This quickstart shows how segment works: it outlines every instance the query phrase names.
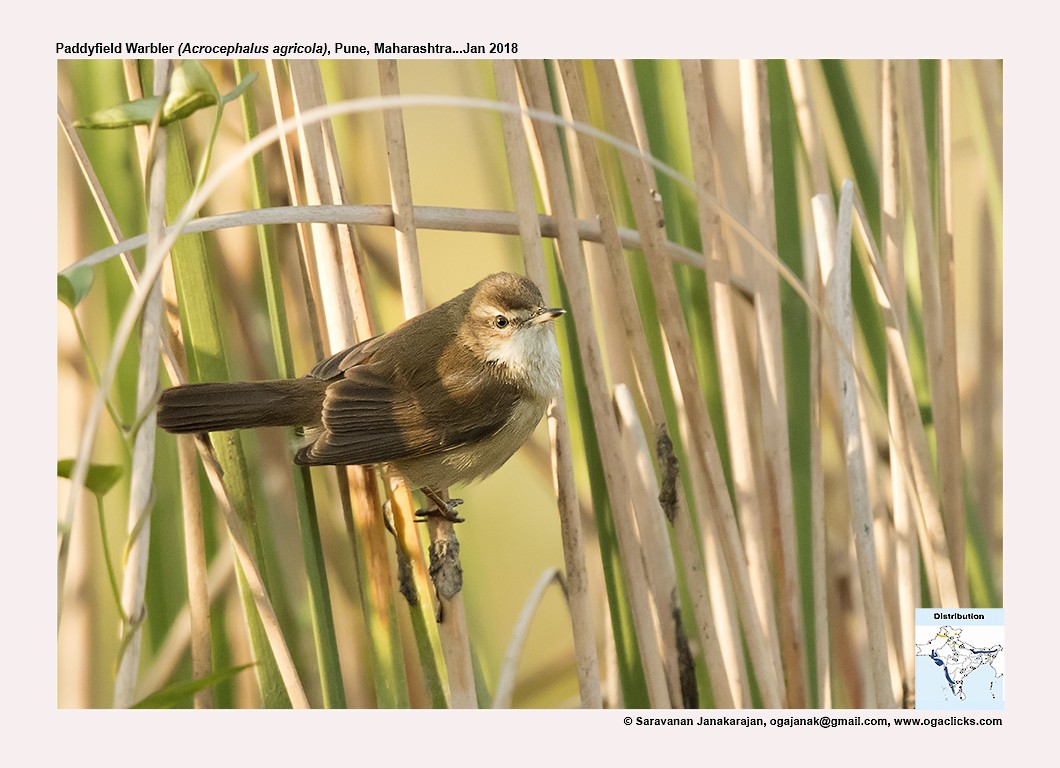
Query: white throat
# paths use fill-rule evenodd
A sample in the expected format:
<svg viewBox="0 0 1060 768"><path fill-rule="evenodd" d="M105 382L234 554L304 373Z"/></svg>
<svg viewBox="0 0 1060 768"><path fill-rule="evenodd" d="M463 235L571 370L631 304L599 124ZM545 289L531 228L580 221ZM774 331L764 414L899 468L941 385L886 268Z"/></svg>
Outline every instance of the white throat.
<svg viewBox="0 0 1060 768"><path fill-rule="evenodd" d="M535 393L544 399L551 399L558 394L560 387L560 358L555 336L550 323L542 323L515 329L510 337L494 345L486 351L486 359L506 365L513 375L525 378Z"/></svg>

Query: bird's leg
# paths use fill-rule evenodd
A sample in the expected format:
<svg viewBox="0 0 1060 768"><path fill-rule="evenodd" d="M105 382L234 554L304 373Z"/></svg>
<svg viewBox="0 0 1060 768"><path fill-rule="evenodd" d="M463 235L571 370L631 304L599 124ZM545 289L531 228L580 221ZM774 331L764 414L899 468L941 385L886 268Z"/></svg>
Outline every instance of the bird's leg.
<svg viewBox="0 0 1060 768"><path fill-rule="evenodd" d="M420 490L435 507L416 511L415 516L417 522L424 522L431 517L440 517L453 523L463 522L464 519L455 513L455 508L463 503L463 499L456 499L444 500L440 494L430 487L424 487Z"/></svg>

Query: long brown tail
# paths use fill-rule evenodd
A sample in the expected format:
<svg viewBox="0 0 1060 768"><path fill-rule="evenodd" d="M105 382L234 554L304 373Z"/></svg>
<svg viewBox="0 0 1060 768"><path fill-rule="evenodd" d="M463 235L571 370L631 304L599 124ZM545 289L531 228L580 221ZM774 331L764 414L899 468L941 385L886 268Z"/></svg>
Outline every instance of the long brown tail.
<svg viewBox="0 0 1060 768"><path fill-rule="evenodd" d="M314 378L253 382L189 384L168 389L161 394L157 411L157 424L164 430L175 433L189 433L221 431L271 426L305 426L319 423L320 419L326 383Z"/></svg>

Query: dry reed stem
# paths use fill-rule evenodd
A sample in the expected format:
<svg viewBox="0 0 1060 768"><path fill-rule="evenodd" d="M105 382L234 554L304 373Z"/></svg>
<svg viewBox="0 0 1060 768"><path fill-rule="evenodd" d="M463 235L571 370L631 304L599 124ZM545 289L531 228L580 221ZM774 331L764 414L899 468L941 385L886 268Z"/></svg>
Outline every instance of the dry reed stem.
<svg viewBox="0 0 1060 768"><path fill-rule="evenodd" d="M309 708L309 704L267 593L261 574L250 552L249 546L242 530L242 524L231 505L222 479L223 473L214 455L211 444L200 436L196 436L196 443L200 456L225 520L237 560L258 613L292 706L301 709Z"/></svg>
<svg viewBox="0 0 1060 768"><path fill-rule="evenodd" d="M809 162L812 188L814 194L825 194L831 196L831 183L825 151L825 145L815 105L807 83L805 62L801 60L786 60L786 68L796 113L796 119Z"/></svg>
<svg viewBox="0 0 1060 768"><path fill-rule="evenodd" d="M712 204L712 198L734 202L726 186L727 178L735 178L739 172L735 163L726 166L724 159L728 154L743 153L732 130L724 130L723 109L714 83L712 62L701 61L686 68L685 80L693 82L686 103L702 114L689 126L701 135L691 142L702 145L693 152L694 173L703 181L696 193L701 232L706 221L711 234L711 257L705 258L715 343L735 496L735 507L741 522L761 520L758 489L764 469L756 439L760 402L757 384L759 377L755 364L758 352L753 342L756 332L754 321L753 288L742 296L737 291L735 270L740 269L742 249L737 234L750 237L751 228L739 226ZM772 644L775 659L779 658L779 645ZM783 682L782 671L778 668L778 678ZM764 598L772 600L768 591ZM774 629L769 636L778 636Z"/></svg>
<svg viewBox="0 0 1060 768"><path fill-rule="evenodd" d="M865 624L869 662L876 706L880 708L894 707L894 701L887 693L890 686L890 675L887 662L887 643L882 588L877 561L865 460L865 448L861 439L858 403L858 383L851 364L843 354L836 354L840 380L842 417L851 509L851 520L856 557L865 610ZM838 227L833 227L832 213L823 197L815 197L813 201L821 269L831 321L841 334L842 341L848 350L853 350L853 309L850 297L850 268L852 183L845 182L843 189Z"/></svg>
<svg viewBox="0 0 1060 768"><path fill-rule="evenodd" d="M883 315L888 353L894 360L897 375L895 381L907 448L897 456L908 456L910 462L906 469L910 472L919 504L917 519L917 529L927 564L928 586L936 605L956 605L957 589L949 559L945 530L943 525L933 478L925 428L921 421L906 348L901 335L892 297L887 287L889 283L884 265L871 235L867 217L856 197L853 202L859 229L868 254L867 272L872 275L877 302Z"/></svg>
<svg viewBox="0 0 1060 768"><path fill-rule="evenodd" d="M983 210L980 215L978 295L979 318L978 333L978 367L979 377L976 383L973 419L975 424L974 454L976 480L975 485L979 522L986 544L986 550L997 575L999 594L1001 590L1001 545L996 517L997 430L995 418L999 404L997 400L998 386L997 373L1002 370L996 312L998 289L994 244L991 222L988 211Z"/></svg>
<svg viewBox="0 0 1060 768"><path fill-rule="evenodd" d="M386 145L398 262L405 318L408 319L423 312L426 308L423 293L422 275L420 269L415 217L403 117L400 108L383 111L384 132ZM393 60L380 60L378 64L380 85L380 91L383 96L400 96L397 62Z"/></svg>
<svg viewBox="0 0 1060 768"><path fill-rule="evenodd" d="M628 59L617 59L612 62L621 90L623 100L628 106L632 131L632 141L643 153L650 154L650 148L646 123L644 119L644 112L637 85L633 62Z"/></svg>
<svg viewBox="0 0 1060 768"><path fill-rule="evenodd" d="M566 590L561 573L555 568L548 568L538 579L527 598L513 628L511 639L506 650L492 704L492 709L511 708L519 660L528 635L535 613L541 602L548 587L554 583L566 594Z"/></svg>
<svg viewBox="0 0 1060 768"><path fill-rule="evenodd" d="M964 514L960 490L961 456L952 453L955 444L959 450L958 404L955 383L949 379L943 328L944 321L940 282L940 262L933 213L920 82L917 61L904 61L896 64L899 88L899 104L905 135L912 193L912 210L920 276L923 329L933 416L936 430L939 473L942 480L941 501L947 532L947 542L951 561L955 562L954 552L965 545L964 539L956 540L953 536L956 516ZM955 572L954 577L958 587L958 603L939 607L957 607L966 588L959 586L967 580L963 572Z"/></svg>
<svg viewBox="0 0 1060 768"><path fill-rule="evenodd" d="M890 684L893 701L902 706L905 688L902 670L898 662L900 635L900 623L896 593L892 586L896 584L897 558L895 547L895 534L888 506L889 495L884 485L880 464L881 460L875 447L877 442L872 429L865 399L859 396L857 401L860 439L864 449L867 484L872 515L876 557L878 565L880 585L888 585L883 591L883 598Z"/></svg>
<svg viewBox="0 0 1060 768"><path fill-rule="evenodd" d="M116 218L77 132L73 126L68 113L61 102L57 102L57 117L96 205L113 240L118 243L124 240ZM57 628L62 616L64 602L63 595L68 557L69 537L75 519L81 518L84 514L82 506L85 495L78 493L68 506L66 516L60 521L59 530L57 573ZM121 254L123 264L134 287L140 274L129 252L119 250L116 254ZM168 336L161 339L165 353L172 355ZM146 234L143 239L146 246Z"/></svg>
<svg viewBox="0 0 1060 768"><path fill-rule="evenodd" d="M830 652L827 589L827 544L824 502L824 473L822 457L822 350L823 340L820 320L811 313L808 319L810 376L809 383L810 412L809 417L810 441L811 545L814 623L815 635L816 686L818 707L824 709L832 708ZM803 249L804 272L808 290L818 302L823 304L824 294L814 240L808 240L815 246Z"/></svg>
<svg viewBox="0 0 1060 768"><path fill-rule="evenodd" d="M298 264L309 321L306 325L309 330L314 350L314 359L322 360L325 356L321 330L326 325L320 293L320 283L316 268L316 259L312 255L312 242L306 222L298 222L295 228L299 254ZM290 200L294 207L301 207L301 194L297 180L294 159L294 152L287 132L280 132L277 138ZM274 116L274 123L278 124L283 122L282 102L278 82L278 61L267 61L266 65Z"/></svg>
<svg viewBox="0 0 1060 768"><path fill-rule="evenodd" d="M564 396L561 390L549 411L548 416L554 484L560 521L561 540L563 545L567 600L571 616L580 699L583 707L602 708L602 697L582 528L573 468L573 453ZM501 117L511 187L516 207L525 268L528 276L541 288L547 306L551 305L534 194L533 181L527 157L528 141L521 120L515 115L504 113ZM509 61L494 61L493 66L498 98L513 104L519 104L517 77L514 64Z"/></svg>
<svg viewBox="0 0 1060 768"><path fill-rule="evenodd" d="M636 371L638 384L656 431L667 428L662 397L657 378L650 365L651 357L624 251L626 244L622 242L612 199L609 193L603 166L594 139L579 133L581 152L596 215L607 257L606 261L611 274L613 288L619 307L628 345ZM560 64L574 120L588 122L589 114L577 63L563 60ZM644 250L641 242L633 250Z"/></svg>
<svg viewBox="0 0 1060 768"><path fill-rule="evenodd" d="M651 557L657 556L655 549L647 549L638 528L636 506L645 501L643 494L638 494L630 476L626 474L623 491L626 495L625 503L613 510L614 527L632 608L633 619L650 705L654 708L671 708L680 706L680 685L674 686L676 676L669 674L675 670L677 661L676 649L670 642L674 637L665 604L661 606L654 599L651 579L646 562ZM626 463L633 458L623 451L625 444L620 437L614 448Z"/></svg>
<svg viewBox="0 0 1060 768"><path fill-rule="evenodd" d="M383 472L384 487L389 488L395 534L397 557L403 559L410 570L415 591L415 602L409 601L409 611L420 613L429 638L436 670L441 670L446 662L442 656L434 603L429 597L432 593L433 586L426 562L422 544L415 518L416 506L412 491L404 480L387 472ZM399 563L399 581L401 567ZM406 599L405 590L401 590Z"/></svg>
<svg viewBox="0 0 1060 768"><path fill-rule="evenodd" d="M776 644L777 634L771 610L769 576L763 561L745 561L731 500L728 495L717 442L693 363L692 346L670 264L660 253L658 215L641 159L622 154L621 162L638 228L644 238L644 254L651 278L659 320L670 349L678 384L683 393L693 438L690 456L698 462L711 484L711 497L706 506L719 517L726 558L737 588L749 646L767 707L779 708L784 699L782 679L777 665L779 650ZM619 138L627 142L632 139L632 125L620 92L614 67L607 61L597 61L596 65L604 107ZM755 536L744 526L744 536ZM746 624L754 616L754 623Z"/></svg>
<svg viewBox="0 0 1060 768"><path fill-rule="evenodd" d="M184 604L176 615L165 637L156 647L149 666L139 678L135 699L139 700L162 687L170 679L185 656L190 646L194 655L194 644L200 641L196 638L195 621L192 617L191 602ZM208 607L225 593L232 583L235 573L232 549L223 547L218 550L212 563L202 571L202 580L205 587ZM191 446L194 451L196 447L192 436Z"/></svg>
<svg viewBox="0 0 1060 768"><path fill-rule="evenodd" d="M535 132L545 170L545 183L559 230L557 239L559 258L568 289L571 316L579 330L579 347L611 507L618 531L629 522L629 497L626 488L617 426L612 409L598 338L592 331L594 324L592 301L589 291L588 274L575 223L573 204L566 180L566 172L558 137L552 125L535 123ZM638 577L644 569L637 556L633 561L625 561L631 596L631 605L652 707L669 707L667 691L659 660L650 650L655 643L645 585ZM524 93L530 106L543 111L549 109L551 101L543 63L519 62ZM629 537L619 532L619 543L634 546Z"/></svg>
<svg viewBox="0 0 1060 768"><path fill-rule="evenodd" d="M754 537L756 530L762 532L758 511L754 453L746 413L744 384L742 379L736 315L729 283L730 271L722 240L723 232L717 211L707 203L707 197L716 194L717 178L714 174L714 152L707 107L710 95L702 63L684 60L682 67L693 169L697 190L695 198L706 255L704 260L713 331L724 402L732 475L745 537ZM738 585L748 575L739 573L752 565L749 550L745 566L742 548L733 550L731 536L737 535L735 518L729 521L723 506L719 522L725 554L734 583ZM744 625L759 678L765 652L775 659L774 648L779 655L779 648L774 644L756 649L752 639L774 627L771 620L749 625L744 614ZM769 589L769 576L763 571L764 563L760 559L756 584L759 591L757 612L760 616ZM783 697L778 687L775 703L765 705L778 708ZM741 610L753 603L742 604L748 597L742 596ZM776 638L776 632L772 631L769 637ZM782 676L777 674L778 685ZM764 559L764 547L760 553Z"/></svg>
<svg viewBox="0 0 1060 768"><path fill-rule="evenodd" d="M633 519L628 525L644 553L644 569L657 637L657 647L662 657L669 697L674 707L695 705L695 693L684 690L684 675L692 675L693 670L686 668L691 659L682 658L681 647L687 647L680 619L680 608L674 602L676 583L672 551L659 545L666 537L651 460L647 459L647 471L656 490L652 494L642 466L637 462L638 450L632 444L628 428L623 430L622 412L615 406L620 435L627 437L621 446L627 465L638 465L643 472L639 483L632 475L627 478L632 501L628 511ZM625 343L617 359L611 359L612 381L620 381L619 370L629 370L631 361L628 340L634 337L643 342L644 354L636 360L635 376L640 381L655 377L650 369L643 371L650 359L640 326L635 319L639 317L628 276L616 286L615 273L626 270L625 256L621 249L615 249L614 224L602 172L594 143L586 136L568 133L571 161L576 181L584 175L593 201L592 208L606 210L607 224L601 216L601 231L607 233L605 248L608 275L603 275L598 261L594 272L603 279L597 281L596 304L605 315L610 312L623 315L609 327L605 316L601 335L608 337L620 328L625 330ZM566 106L583 122L588 122L588 111L585 105L576 63L568 61L557 64L560 78L566 81L566 88L559 91L566 97ZM655 433L665 435L665 421L656 390L656 401L648 400L656 407ZM625 68L627 83L633 89L631 65ZM622 384L616 384L615 391L629 392ZM674 515L680 514L675 506L684 501L675 499ZM658 513L658 518L649 514L652 508Z"/></svg>
<svg viewBox="0 0 1060 768"><path fill-rule="evenodd" d="M761 545L748 541L745 545L753 574L758 573L769 618L775 623L774 597L769 572L770 554L762 553L765 539L775 543L772 551L776 551L778 515L771 514L775 505L773 489L766 466L762 407L766 397L762 392L765 365L760 360L757 284L759 270L784 268L777 255L775 247L767 247L760 237L761 226L732 220L719 209L710 211L720 222L720 233L711 240L718 277L707 282L712 304L719 304L716 342L729 447L729 463L734 480L735 502L744 539L761 529ZM702 97L707 114L701 127L708 150L701 174L710 181L710 189L698 194L712 208L711 194L733 206L747 206L752 190L739 188L747 170L747 143L723 118L724 110L713 78L714 62L700 61L703 82ZM788 672L780 660L780 647L785 639L775 628L768 637L778 637L771 645L780 684L786 689ZM736 272L746 274L746 286L741 285ZM744 238L753 251L748 253L739 241ZM743 122L757 125L761 121L753 116ZM695 101L700 103L699 88L693 88ZM769 255L763 264L754 253ZM787 701L787 690L781 691Z"/></svg>
<svg viewBox="0 0 1060 768"><path fill-rule="evenodd" d="M898 401L894 394L896 374L894 360L888 354L887 367L889 442L891 493L895 537L897 614L900 653L899 662L907 704L913 690L915 609L919 606L920 586L919 571L920 561L912 502L907 491L910 481L905 468L910 462L908 455L900 458L907 449L904 426ZM899 136L895 82L894 62L886 61L882 63L881 108L882 121L881 204L882 255L890 281L889 288L894 299L897 321L903 344L907 343L907 307L904 254L904 217L901 198Z"/></svg>
<svg viewBox="0 0 1060 768"><path fill-rule="evenodd" d="M122 611L128 622L122 626L122 643L114 685L113 704L114 708L127 708L133 704L140 659L142 622L146 613L144 599L149 551L152 500L155 492L153 481L156 423L154 404L158 389L158 348L161 340L162 302L162 280L155 279L150 289L142 317L137 378L136 417L139 426L135 433L130 480L127 530L130 538L125 550L122 591ZM165 217L167 130L158 128L160 115L156 115L148 138L140 132L142 159L148 203L148 249L157 248L162 239ZM154 90L164 101L169 89L170 61L154 61Z"/></svg>
<svg viewBox="0 0 1060 768"><path fill-rule="evenodd" d="M81 491L71 496L64 516L58 520L56 598L57 633L60 628L64 607L64 597L74 521L83 518L84 487ZM58 100L57 107L58 119L91 190L110 230L113 239L120 240L116 235L118 231L117 224L109 205L102 194L102 190L62 102ZM123 254L123 263L129 266L132 262L127 254Z"/></svg>
<svg viewBox="0 0 1060 768"><path fill-rule="evenodd" d="M320 291L326 325L329 352L337 351L372 336L371 317L366 304L361 260L354 254L349 227L314 224L311 229L320 281L328 286ZM340 204L344 202L338 177L339 169L334 157L333 138L329 120L310 124L299 124L299 131L307 201L311 204ZM318 63L309 61L293 60L288 63L296 116L326 103Z"/></svg>
<svg viewBox="0 0 1060 768"><path fill-rule="evenodd" d="M954 225L953 194L953 103L951 62L943 59L940 63L940 117L939 124L940 166L937 173L941 228L938 244L939 295L941 308L942 378L946 393L947 428L938 435L938 453L950 554L957 583L960 606L970 606L969 586L965 558L966 535L963 459L961 431L960 392L958 376L955 304L955 272L953 242Z"/></svg>
<svg viewBox="0 0 1060 768"><path fill-rule="evenodd" d="M351 535L351 546L361 569L362 582L360 586L367 628L372 639L377 685L388 686L377 692L393 698L391 704L407 703L407 693L403 692L403 659L393 646L397 636L395 603L382 515L374 475L370 469L358 466L336 467L341 489L345 485L352 492L340 494L344 517L353 522L356 535ZM327 226L316 225L311 228L329 344L326 352L335 352L374 335L375 331L368 308L364 279L366 266L354 248L352 227L340 226L333 230ZM299 125L307 201L311 203L343 204L345 195L330 120L309 125ZM289 66L296 113L324 105L326 100L318 62L291 60Z"/></svg>
<svg viewBox="0 0 1060 768"><path fill-rule="evenodd" d="M439 638L446 669L450 698L450 706L455 709L475 709L478 705L468 639L466 613L462 591L457 592L450 597L444 596L440 590L435 593L438 602ZM451 523L432 516L427 523L432 549L436 554L432 554L432 566L437 556L440 562L447 562L455 548L458 553L459 544ZM448 500L447 494L442 494L442 498Z"/></svg>
<svg viewBox="0 0 1060 768"><path fill-rule="evenodd" d="M198 499L198 474L194 478L194 488L183 489L187 565L191 605L192 659L193 675L198 678L208 673L212 667L210 647L208 600L204 600L206 571L200 503ZM112 239L119 243L124 239L112 208L63 105L58 103L58 119ZM179 315L167 313L166 333L160 336L161 350L169 366L174 381L182 381L183 377L175 372L184 368ZM139 75L133 62L125 62L126 79L131 99L140 97ZM122 262L134 289L139 279L139 271L129 253L122 253ZM172 272L167 261L163 281L163 290L168 304L172 305ZM187 449L194 451L193 443L182 438L178 442L183 473L187 471ZM137 129L142 166L148 150L146 129ZM212 700L212 689L195 693L196 706ZM59 577L60 594L65 579ZM136 692L134 701L143 697ZM194 455L189 466L194 466ZM62 603L60 598L59 605L60 616Z"/></svg>
<svg viewBox="0 0 1060 768"><path fill-rule="evenodd" d="M279 206L207 216L191 220L181 233L191 234L236 227L287 224L324 224L356 226L361 225L394 227L394 218L392 205L315 205ZM489 210L416 205L414 213L418 229L516 235L520 234L518 214L508 211ZM122 239L83 258L66 268L94 265L113 257L146 246L146 235ZM674 262L701 269L705 265L701 254L677 243L666 241L662 245L665 255ZM577 236L584 241L600 243L604 241L599 221L576 220ZM625 227L617 227L621 247L627 250L642 250L640 233ZM555 238L559 232L554 217L546 214L537 214L538 228L543 237ZM308 241L302 251L312 252ZM167 227L167 235L176 230L172 227ZM293 177L289 177L289 184L294 184Z"/></svg>
<svg viewBox="0 0 1060 768"><path fill-rule="evenodd" d="M190 629L190 649L193 679L201 679L213 671L210 605L202 499L194 437L190 435L176 435L185 545L185 556L188 585L188 618ZM166 261L162 275L163 301L166 312L166 328L171 333L178 333L181 328L175 280L171 261ZM192 697L195 708L212 708L214 704L214 691L212 687L195 692ZM181 339L172 345L177 364L182 371L186 370L186 361ZM227 561L230 567L232 562L230 556Z"/></svg>
<svg viewBox="0 0 1060 768"><path fill-rule="evenodd" d="M161 272L165 258L177 237L204 199L214 188L218 179L224 176L223 171L210 177L185 205L173 226L165 229L164 239L156 250L148 250L141 279L134 284L134 293L123 310L113 334L113 346L105 366L100 372L100 382L86 417L71 478L71 489L67 505L66 520L70 520L81 503L89 462L107 392L115 379L121 351L131 335L149 294L151 286ZM290 699L295 707L309 706L256 566L248 552L241 530L230 527L241 525L228 504L219 466L213 457L211 446L199 443L199 448L208 477L217 492L224 495L219 498L232 539L251 590L251 595L262 620L262 624ZM173 342L172 333L168 344L162 345L167 369L173 383L183 383L187 380L177 366L170 346Z"/></svg>
<svg viewBox="0 0 1060 768"><path fill-rule="evenodd" d="M1003 185L1003 141L1001 120L994 118L1003 114L1003 100L1001 71L996 60L978 59L972 61L968 75L974 81L969 85L971 98L976 102L976 109L984 115L983 125L987 133L983 143L987 158L986 169L990 187L1000 191ZM995 222L995 227L1000 227L1001 222Z"/></svg>
<svg viewBox="0 0 1060 768"><path fill-rule="evenodd" d="M403 304L406 320L426 310L420 265L403 117L399 108L383 112L388 162ZM452 705L458 708L475 708L477 704L469 637L462 592L449 596L437 589L440 640L445 661ZM428 528L433 547L444 547L454 555L455 568L459 569L459 545L453 522L433 517ZM397 61L386 60L379 63L380 86L382 95L400 95ZM434 489L441 494L446 489Z"/></svg>
<svg viewBox="0 0 1060 768"><path fill-rule="evenodd" d="M696 199L700 230L706 250L705 271L727 431L737 508L746 530L760 519L759 500L759 485L749 417L748 391L743 377L737 317L730 280L732 275L720 217L701 194ZM694 175L697 185L709 195L717 195L718 170L708 108L709 94L702 63L687 61L681 63Z"/></svg>
<svg viewBox="0 0 1060 768"><path fill-rule="evenodd" d="M213 667L210 631L210 613L206 563L206 555L202 516L202 504L198 473L198 466L193 437L180 435L177 440L177 446L185 539L189 613L191 631L190 644L193 679L201 679L211 672ZM213 708L213 688L207 688L195 693L193 699L195 708Z"/></svg>
<svg viewBox="0 0 1060 768"><path fill-rule="evenodd" d="M817 671L816 687L818 706L825 709L832 707L827 588L827 547L824 502L824 473L822 459L822 331L820 318L811 311L808 318L809 345L810 451L811 545L815 640L815 656ZM809 162L813 193L826 195L826 199L831 200L830 180L822 135L813 100L806 82L805 63L800 60L786 60L786 67L800 132ZM822 306L824 299L815 240L808 236L803 252L803 269L808 293Z"/></svg>
<svg viewBox="0 0 1060 768"><path fill-rule="evenodd" d="M578 134L583 165L605 248L605 259L637 380L651 419L656 439L669 433L659 383L651 364L651 357L624 251L620 240L612 202L595 142L589 137ZM727 634L733 644L737 642L735 626L728 622L726 614L720 613L720 622L711 605L709 585L705 577L702 552L698 548L683 487L678 483L673 524L681 552L681 560L701 645L715 691L715 697L719 705L733 707L740 687L730 675L734 667L733 658L727 663L718 640L718 630ZM560 69L574 120L586 123L589 116L577 63L561 60ZM720 580L722 569L715 563L713 576Z"/></svg>
<svg viewBox="0 0 1060 768"><path fill-rule="evenodd" d="M194 437L189 435L178 435L177 446L182 505L182 516L185 533L185 557L188 585L192 679L201 679L213 670L209 591L207 581L207 565L197 458ZM161 282L168 329L180 341L171 347L175 362L183 372L187 369L172 261L168 259L164 266ZM126 60L123 66L131 99L142 97L139 76L135 62ZM196 691L193 697L194 708L213 708L214 692L212 687ZM142 165L146 167L148 144L147 131L137 127L136 132ZM160 231L165 225L164 214L157 224ZM164 347L168 339L163 333L162 338Z"/></svg>
<svg viewBox="0 0 1060 768"><path fill-rule="evenodd" d="M608 367L612 387L622 382L641 394L640 373L635 366L627 329L630 322L623 317L623 304L613 281L608 246L592 244L585 248L591 290L596 310L597 332L602 336L605 361ZM576 62L549 61L553 71L554 93L561 114L565 121L564 129L569 169L574 192L576 215L583 220L596 219L594 198L598 195L589 180L588 163L583 156L582 145L588 143L573 127L576 122L571 105L572 97L563 83L570 80L562 74L573 66L577 72L579 66ZM590 118L586 109L581 112L586 123Z"/></svg>
<svg viewBox="0 0 1060 768"><path fill-rule="evenodd" d="M663 660L670 699L674 706L692 706L683 689L682 679L686 671L694 674L691 669L683 670L680 642L684 633L681 622L675 565L667 534L651 452L639 421L631 393L625 385L619 384L614 388L613 399L621 439L621 446L628 469L627 479L632 501L633 527L637 533L637 542L643 559L649 592L660 631L659 647Z"/></svg>
<svg viewBox="0 0 1060 768"><path fill-rule="evenodd" d="M744 639L740 631L741 619L715 515L706 514L699 521L700 533L695 532L690 515L674 519L675 534L688 581L689 563L701 570L706 569L707 589L701 594L691 594L700 637L707 633L709 643L704 646L705 659L710 673L716 702L721 706L721 702L731 699L733 708L749 707L752 699L744 647ZM680 437L686 446L692 444L691 428L669 349L664 346L668 378L674 400ZM693 498L710 499L712 491L708 478L693 464L689 476ZM705 577L697 574L693 582Z"/></svg>
<svg viewBox="0 0 1060 768"><path fill-rule="evenodd" d="M822 411L825 404L834 410L837 393L833 392L835 375L830 361L824 354L823 323L828 326L828 320L811 310L810 319L811 351L811 413L812 425L810 439L813 558L815 621L816 625L817 693L821 707L832 708L832 700L828 621L830 607L826 596L817 590L827 589L830 575L840 580L841 574L830 574L827 536L827 523L824 510L825 488L824 468L822 464ZM823 196L830 211L834 207L825 141L807 79L807 66L805 61L789 59L787 67L802 145L806 147L813 195ZM808 289L820 306L824 304L824 286L820 283L817 252L812 232L803 256L803 266L808 277ZM838 630L835 652L837 668L843 673L852 667L847 660L863 656L851 652L849 631ZM856 615L863 617L864 609L858 584L854 583ZM861 691L861 683L853 680L847 674L845 684L848 691ZM838 627L843 627L845 613L832 612ZM825 421L840 422L838 415ZM870 680L865 693L872 695ZM829 337L835 336L829 327Z"/></svg>
<svg viewBox="0 0 1060 768"><path fill-rule="evenodd" d="M774 569L779 588L778 605L781 652L788 706L799 709L806 706L805 650L803 646L803 620L799 587L788 421L779 279L772 266L760 259L755 259L755 310L758 330L760 395L764 451L765 476L757 492L766 500L765 533L778 529L780 562ZM743 60L740 64L745 143L752 204L752 220L763 242L772 250L777 251L775 223L771 133L765 61Z"/></svg>
<svg viewBox="0 0 1060 768"><path fill-rule="evenodd" d="M840 574L848 592L848 604L845 611L835 613L841 614L845 624L846 640L841 646L846 653L845 659L841 656L837 661L841 668L848 668L847 691L860 692L860 696L846 706L873 707L877 699L877 689L872 672L866 620L864 593L860 579L856 574L856 547L852 536L846 536L842 541L842 565L834 569Z"/></svg>

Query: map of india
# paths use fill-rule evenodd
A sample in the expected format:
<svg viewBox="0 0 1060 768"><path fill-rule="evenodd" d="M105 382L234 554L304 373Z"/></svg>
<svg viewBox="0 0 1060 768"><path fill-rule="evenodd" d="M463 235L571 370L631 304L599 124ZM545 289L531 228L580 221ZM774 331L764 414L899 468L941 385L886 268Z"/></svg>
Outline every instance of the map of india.
<svg viewBox="0 0 1060 768"><path fill-rule="evenodd" d="M966 697L964 688L965 680L981 666L986 665L992 667L995 677L1000 677L1003 673L996 663L1004 648L999 644L988 647L978 647L962 640L962 629L951 626L942 626L937 629L937 634L927 642L916 646L916 655L929 658L940 670L952 692L959 700L964 701Z"/></svg>

